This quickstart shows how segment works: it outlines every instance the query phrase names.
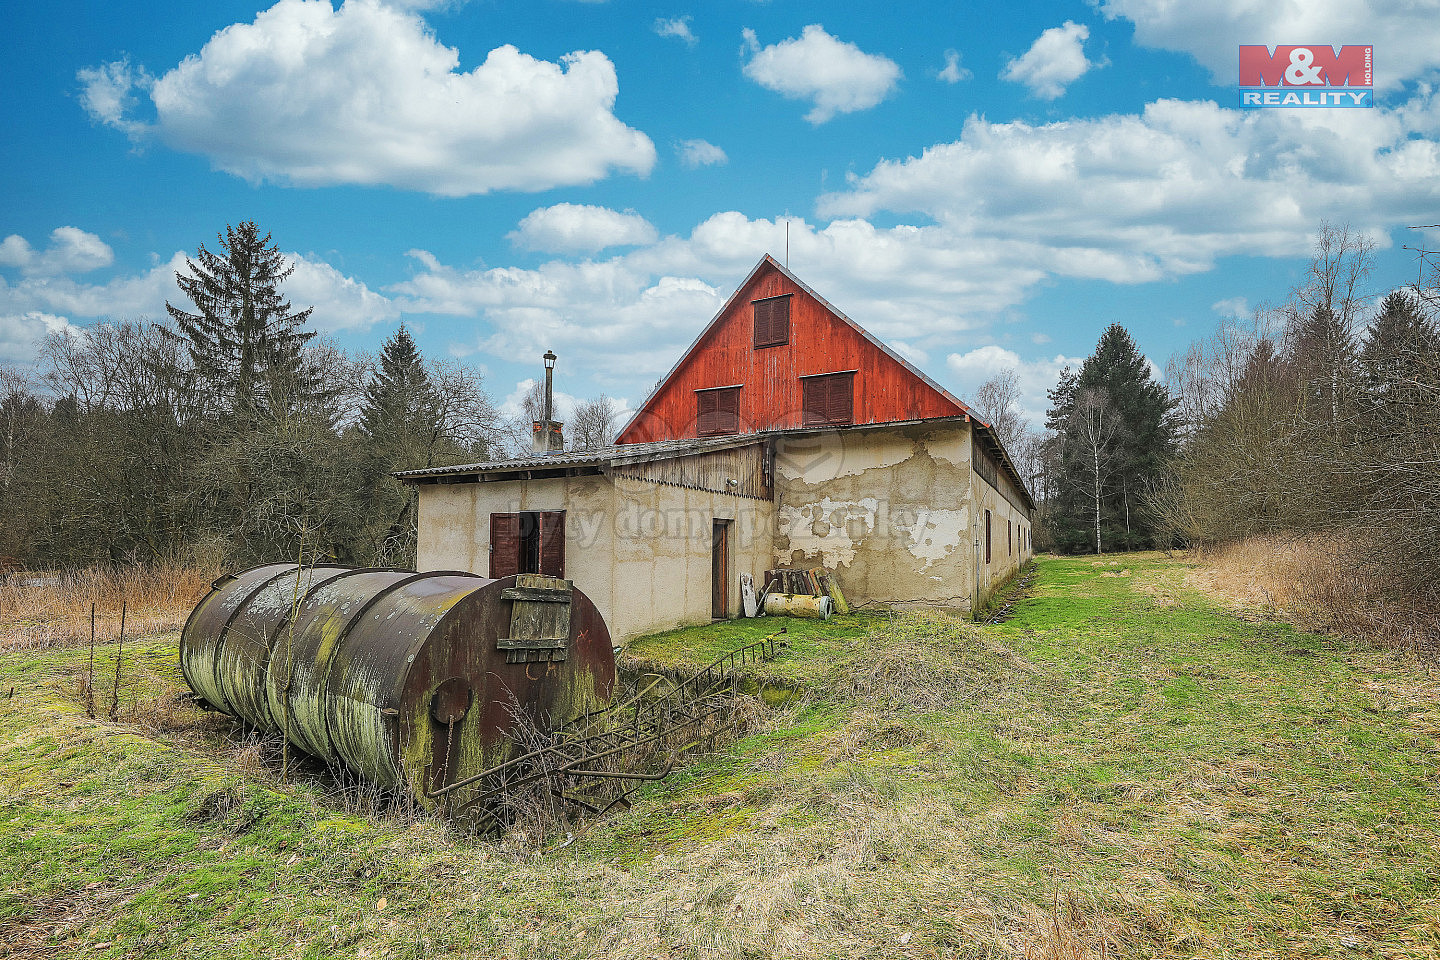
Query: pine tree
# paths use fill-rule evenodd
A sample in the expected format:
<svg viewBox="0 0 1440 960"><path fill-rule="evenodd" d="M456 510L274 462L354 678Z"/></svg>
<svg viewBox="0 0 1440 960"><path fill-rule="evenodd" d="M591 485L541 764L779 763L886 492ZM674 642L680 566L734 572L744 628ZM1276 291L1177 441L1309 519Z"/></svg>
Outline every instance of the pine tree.
<svg viewBox="0 0 1440 960"><path fill-rule="evenodd" d="M301 329L314 308L295 311L277 288L295 271L271 242L271 234L260 236L255 222L247 220L217 236L221 253L214 253L201 244L195 259L187 258L187 273L176 273L177 285L195 306L195 314L166 303L166 309L181 330L201 379L242 423L253 421L254 416L308 393L301 347L315 334Z"/></svg>

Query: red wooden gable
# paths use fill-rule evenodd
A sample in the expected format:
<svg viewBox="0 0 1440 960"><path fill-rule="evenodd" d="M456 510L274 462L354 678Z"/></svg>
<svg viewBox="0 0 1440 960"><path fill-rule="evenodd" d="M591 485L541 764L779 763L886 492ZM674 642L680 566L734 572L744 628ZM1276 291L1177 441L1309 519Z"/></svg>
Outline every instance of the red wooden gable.
<svg viewBox="0 0 1440 960"><path fill-rule="evenodd" d="M851 373L854 391L850 419L857 425L968 415L968 408L814 293L767 254L616 439L619 444L697 437L697 416L705 409L708 424L712 416L705 404L705 391L739 386L739 433L803 427L804 379L823 375ZM831 396L826 400L828 410L843 410L843 398ZM784 344L757 347L783 337ZM824 386L833 391L845 377ZM784 326L788 300L788 332ZM757 300L760 326L757 331Z"/></svg>

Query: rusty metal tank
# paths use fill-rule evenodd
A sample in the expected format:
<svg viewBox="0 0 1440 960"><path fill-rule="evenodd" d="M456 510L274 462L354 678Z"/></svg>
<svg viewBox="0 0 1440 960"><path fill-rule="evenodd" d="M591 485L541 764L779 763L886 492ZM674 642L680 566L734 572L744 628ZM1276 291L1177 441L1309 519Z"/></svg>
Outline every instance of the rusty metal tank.
<svg viewBox="0 0 1440 960"><path fill-rule="evenodd" d="M379 785L407 790L423 801L439 787L475 775L513 755L516 726L552 727L609 701L616 676L609 630L593 603L567 580L526 574L493 580L466 573L269 564L221 578L188 617L180 642L181 671L203 703L265 731L279 731L296 747L327 762L341 764Z"/></svg>

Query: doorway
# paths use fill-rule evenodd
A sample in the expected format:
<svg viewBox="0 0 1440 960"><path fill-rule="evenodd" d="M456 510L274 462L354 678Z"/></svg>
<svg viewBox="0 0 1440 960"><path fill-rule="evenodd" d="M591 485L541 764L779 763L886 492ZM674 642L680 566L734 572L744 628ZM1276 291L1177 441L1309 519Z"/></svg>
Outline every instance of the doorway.
<svg viewBox="0 0 1440 960"><path fill-rule="evenodd" d="M720 620L729 618L728 606L729 562L728 533L731 521L715 519L712 525L713 536L712 545L712 619Z"/></svg>

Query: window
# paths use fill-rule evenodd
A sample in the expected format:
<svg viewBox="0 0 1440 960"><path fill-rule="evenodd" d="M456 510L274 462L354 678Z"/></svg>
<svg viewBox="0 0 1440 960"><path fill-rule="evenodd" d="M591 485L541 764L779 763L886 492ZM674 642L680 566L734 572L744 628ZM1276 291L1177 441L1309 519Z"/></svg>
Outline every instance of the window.
<svg viewBox="0 0 1440 960"><path fill-rule="evenodd" d="M564 563L565 515L563 511L553 512L527 512L496 514L490 515L490 578L496 579L523 573L532 573L564 578Z"/></svg>
<svg viewBox="0 0 1440 960"><path fill-rule="evenodd" d="M802 380L802 426L840 425L853 423L854 389L854 372L807 377Z"/></svg>
<svg viewBox="0 0 1440 960"><path fill-rule="evenodd" d="M1013 538L1013 521L1007 519L1007 550L1008 554L1013 556L1014 552L1012 536Z"/></svg>
<svg viewBox="0 0 1440 960"><path fill-rule="evenodd" d="M696 391L697 401L697 418L696 423L697 435L702 437L731 435L739 433L739 412L740 390L739 386Z"/></svg>
<svg viewBox="0 0 1440 960"><path fill-rule="evenodd" d="M991 563L992 552L991 545L992 516L991 511L987 509L984 514L984 525L985 529L984 538L984 544L985 564Z"/></svg>
<svg viewBox="0 0 1440 960"><path fill-rule="evenodd" d="M754 346L757 348L787 344L789 337L790 306L791 296L787 294L782 296L753 301L754 315Z"/></svg>

